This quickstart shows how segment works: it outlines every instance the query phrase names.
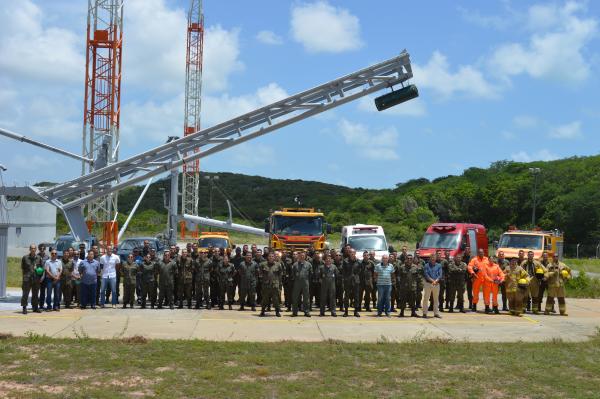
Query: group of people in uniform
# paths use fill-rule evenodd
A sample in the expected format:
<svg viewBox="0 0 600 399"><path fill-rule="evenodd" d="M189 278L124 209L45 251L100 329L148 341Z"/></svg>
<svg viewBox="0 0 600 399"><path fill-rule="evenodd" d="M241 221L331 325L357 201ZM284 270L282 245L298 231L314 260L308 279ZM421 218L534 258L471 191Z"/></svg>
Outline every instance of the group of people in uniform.
<svg viewBox="0 0 600 399"><path fill-rule="evenodd" d="M359 256L349 245L340 250L308 251L274 251L266 247L261 249L254 245L232 249L202 248L190 243L183 249L173 245L161 255L145 241L143 247L134 249L123 263L116 257L116 290L101 290L102 270L114 256L112 248L106 248L102 255L96 245L86 253L85 247L67 249L59 260L54 249L47 255L44 247L30 246L30 253L22 257L23 289L21 305L26 314L30 292L33 312L41 312L44 308L44 290L46 290L46 310L60 310L61 303L68 309L75 303L83 309L107 302L112 294L113 305L118 302L120 281L124 284L122 307L161 308L232 309L235 303L240 311L260 309L260 317L273 310L279 318L283 307L295 317L301 312L307 318L315 308L322 317L328 312L335 318L338 310L347 318L352 310L353 317L360 317L360 312L376 310L378 316L390 316L390 312L403 316L421 317L417 314L420 307L424 318L431 309L438 318L441 312L476 312L482 289L486 314L500 314L498 294L501 294L503 311L519 317L525 311L540 312L545 291L547 295L544 314L554 313L554 298L558 300L559 313L566 316L565 283L571 276L571 270L554 254L544 253L541 260L534 259L534 254L521 251L518 258L507 260L501 251L496 258L485 256L482 248L472 257L468 246L464 253L451 257L449 251L440 251L426 259L421 258L418 249L410 254L405 246L399 253L390 248L390 254L377 261L374 252L364 252ZM379 285L391 285L389 295L382 296ZM54 302L50 301L50 290L54 290ZM465 290L469 303L465 307Z"/></svg>

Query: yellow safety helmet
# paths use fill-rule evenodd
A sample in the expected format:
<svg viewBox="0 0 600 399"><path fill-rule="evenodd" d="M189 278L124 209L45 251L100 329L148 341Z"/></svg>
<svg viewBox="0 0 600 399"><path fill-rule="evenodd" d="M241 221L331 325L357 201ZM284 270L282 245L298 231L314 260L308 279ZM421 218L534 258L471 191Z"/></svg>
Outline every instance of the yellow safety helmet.
<svg viewBox="0 0 600 399"><path fill-rule="evenodd" d="M523 278L522 278L518 280L518 285L522 287L524 287L528 286L528 282L527 279Z"/></svg>
<svg viewBox="0 0 600 399"><path fill-rule="evenodd" d="M538 274L543 274L544 272L542 268L540 267L536 267L535 269L535 273Z"/></svg>
<svg viewBox="0 0 600 399"><path fill-rule="evenodd" d="M564 269L561 271L561 275L563 278L567 278L569 277L569 273L568 270Z"/></svg>

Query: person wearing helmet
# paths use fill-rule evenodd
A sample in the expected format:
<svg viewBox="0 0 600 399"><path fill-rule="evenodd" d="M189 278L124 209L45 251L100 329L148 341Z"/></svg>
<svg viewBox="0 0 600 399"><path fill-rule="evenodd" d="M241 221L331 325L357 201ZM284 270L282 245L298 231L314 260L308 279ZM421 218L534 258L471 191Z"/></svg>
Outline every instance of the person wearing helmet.
<svg viewBox="0 0 600 399"><path fill-rule="evenodd" d="M529 290L529 296L531 299L531 308L534 314L536 314L540 311L542 299L539 295L541 291L540 288L545 282L545 277L546 269L540 262L534 259L534 252L529 250L527 259L521 265L528 273L530 277Z"/></svg>
<svg viewBox="0 0 600 399"><path fill-rule="evenodd" d="M545 276L547 280L548 294L544 314L548 316L554 305L554 297L558 298L560 316L567 316L565 298L565 282L571 278L571 269L563 263L559 261L557 254L553 254L552 262L549 265Z"/></svg>
<svg viewBox="0 0 600 399"><path fill-rule="evenodd" d="M471 311L476 312L477 310L477 305L479 300L479 296L480 288L484 285L485 279L485 269L488 267L489 261L488 257L484 256L484 252L483 248L479 248L477 256L472 259L471 260L468 265L468 272L470 277L472 281L472 294L473 292L472 306Z"/></svg>
<svg viewBox="0 0 600 399"><path fill-rule="evenodd" d="M505 276L504 282L509 303L509 311L511 315L518 316L522 316L523 310L523 298L527 295L529 280L528 274L518 263L518 259L512 258L506 273Z"/></svg>
<svg viewBox="0 0 600 399"><path fill-rule="evenodd" d="M498 295L499 287L503 282L505 277L503 272L499 265L491 259L484 271L484 283L483 288L485 308L485 313L488 314L493 313L490 309L490 293L492 296L492 301L493 311L495 314L499 314L498 303Z"/></svg>

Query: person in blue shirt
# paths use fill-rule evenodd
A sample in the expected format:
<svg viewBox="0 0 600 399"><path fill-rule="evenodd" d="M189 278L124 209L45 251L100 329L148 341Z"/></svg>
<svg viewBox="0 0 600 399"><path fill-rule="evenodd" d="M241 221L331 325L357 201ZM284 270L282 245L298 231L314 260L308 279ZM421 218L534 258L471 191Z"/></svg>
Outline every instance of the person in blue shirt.
<svg viewBox="0 0 600 399"><path fill-rule="evenodd" d="M141 307L141 295L142 279L141 266L143 262L143 257L139 248L134 248L133 251L134 258L134 262L138 265L138 270L140 270L137 275L136 278L136 291L137 302Z"/></svg>
<svg viewBox="0 0 600 399"><path fill-rule="evenodd" d="M427 318L429 303L433 295L433 306L434 316L437 318L441 318L439 311L439 303L440 280L442 277L442 268L441 264L437 262L436 257L432 254L425 266L424 271L424 290L422 306L423 312L423 318Z"/></svg>
<svg viewBox="0 0 600 399"><path fill-rule="evenodd" d="M394 270L393 266L389 263L389 259L388 255L383 255L382 258L381 263L375 266L374 273L377 286L377 316L381 317L383 312L388 317L390 317L390 299L392 283L391 276Z"/></svg>
<svg viewBox="0 0 600 399"><path fill-rule="evenodd" d="M99 275L101 267L99 262L94 258L95 254L91 249L88 253L87 258L83 260L79 263L79 272L81 276L81 286L80 290L81 298L81 302L80 307L85 310L88 304L95 310L96 306L97 276Z"/></svg>

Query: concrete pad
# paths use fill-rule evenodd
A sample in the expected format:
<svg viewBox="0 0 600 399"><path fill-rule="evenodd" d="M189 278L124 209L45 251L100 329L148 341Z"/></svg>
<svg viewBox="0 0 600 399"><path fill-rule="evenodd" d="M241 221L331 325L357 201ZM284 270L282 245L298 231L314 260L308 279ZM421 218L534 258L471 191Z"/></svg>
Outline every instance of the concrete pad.
<svg viewBox="0 0 600 399"><path fill-rule="evenodd" d="M283 312L280 319L270 312L266 318L258 317L259 312L230 310L161 309L98 309L94 310L64 309L58 312L22 315L14 310L0 310L0 332L8 332L14 335L24 335L29 331L55 337L75 337L76 333L94 338L114 338L139 335L152 339L197 339L223 341L275 342L289 340L313 342L331 340L354 342L405 341L437 338L460 341L487 342L545 341L558 338L568 341L583 341L595 334L600 326L600 300L584 299L567 299L568 317L527 314L523 317L513 317L504 313L500 315L488 315L481 313L442 313L442 319L402 318L394 317L398 314L393 312L391 318L377 318L374 313L361 312L361 318L349 317L318 317L318 312L313 312L311 318L300 317L292 318L290 312Z"/></svg>

